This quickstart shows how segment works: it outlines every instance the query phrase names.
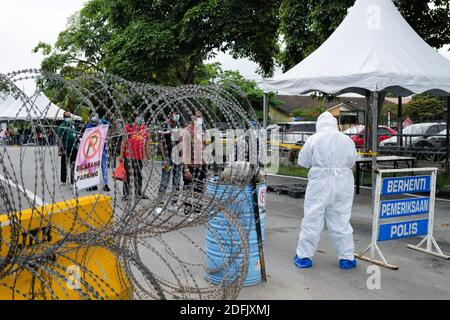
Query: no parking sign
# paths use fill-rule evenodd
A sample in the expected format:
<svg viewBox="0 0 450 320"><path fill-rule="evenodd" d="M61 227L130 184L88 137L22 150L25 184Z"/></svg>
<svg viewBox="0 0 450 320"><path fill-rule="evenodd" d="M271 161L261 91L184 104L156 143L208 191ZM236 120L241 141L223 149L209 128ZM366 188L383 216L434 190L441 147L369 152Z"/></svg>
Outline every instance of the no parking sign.
<svg viewBox="0 0 450 320"><path fill-rule="evenodd" d="M85 132L80 143L80 147L78 151L75 166L75 189L86 189L100 184L101 178L101 162L105 143L109 125L96 126L98 127L88 128Z"/></svg>
<svg viewBox="0 0 450 320"><path fill-rule="evenodd" d="M259 208L264 209L266 205L267 186L267 185L263 184L265 185L259 185L257 189L258 193L258 204Z"/></svg>
<svg viewBox="0 0 450 320"><path fill-rule="evenodd" d="M416 246L408 245L408 248L416 250L439 257L446 259L450 259L448 255L444 255L433 236L434 212L435 201L437 168L422 168L418 169L408 169L378 170L376 177L376 183L371 244L364 252L356 257L391 269L398 269L398 267L388 264L379 247L378 242L388 241L397 239L421 236L425 236L423 240ZM430 173L427 175L383 178L383 175L388 174L415 173L413 172ZM369 257L363 255L370 250ZM376 256L380 257L381 261L375 260ZM421 247L426 244L425 248ZM396 197L404 197L399 199Z"/></svg>

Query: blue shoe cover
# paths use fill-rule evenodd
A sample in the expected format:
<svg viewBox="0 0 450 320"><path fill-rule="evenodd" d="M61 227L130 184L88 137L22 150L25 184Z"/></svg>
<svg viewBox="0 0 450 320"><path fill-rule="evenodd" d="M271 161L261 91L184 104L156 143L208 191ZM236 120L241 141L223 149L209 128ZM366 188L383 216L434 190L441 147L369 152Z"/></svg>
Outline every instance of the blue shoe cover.
<svg viewBox="0 0 450 320"><path fill-rule="evenodd" d="M307 268L311 268L313 264L311 259L309 258L305 258L301 259L296 255L294 259L294 264L299 268L303 269Z"/></svg>
<svg viewBox="0 0 450 320"><path fill-rule="evenodd" d="M339 264L340 268L345 270L355 268L357 266L357 262L356 259L352 260L343 259L339 260Z"/></svg>

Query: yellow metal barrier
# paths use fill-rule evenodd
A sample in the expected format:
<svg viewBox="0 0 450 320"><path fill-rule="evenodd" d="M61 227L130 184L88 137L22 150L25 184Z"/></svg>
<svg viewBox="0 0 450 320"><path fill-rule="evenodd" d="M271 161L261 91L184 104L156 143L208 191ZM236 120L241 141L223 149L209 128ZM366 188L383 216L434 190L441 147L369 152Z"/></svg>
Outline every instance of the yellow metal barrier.
<svg viewBox="0 0 450 320"><path fill-rule="evenodd" d="M11 248L20 248L15 254L25 258L40 252L46 261L40 261L34 269L31 263L29 269L12 265L6 276L0 279L0 300L23 299L35 299L39 300L56 299L130 299L133 295L126 276L116 256L110 251L102 247L88 246L67 242L67 235L80 235L89 230L100 230L111 226L112 218L111 198L99 194L86 197L48 205L39 208L25 210L14 214L12 220L8 219L8 214L0 215L0 257L5 258ZM64 245L59 248L54 245L63 239Z"/></svg>

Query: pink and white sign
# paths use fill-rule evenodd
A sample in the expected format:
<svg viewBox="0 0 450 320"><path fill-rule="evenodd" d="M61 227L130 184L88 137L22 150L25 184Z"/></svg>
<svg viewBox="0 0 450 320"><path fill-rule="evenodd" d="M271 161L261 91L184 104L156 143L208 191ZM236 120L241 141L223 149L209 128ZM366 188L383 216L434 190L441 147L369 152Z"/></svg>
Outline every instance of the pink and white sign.
<svg viewBox="0 0 450 320"><path fill-rule="evenodd" d="M75 188L79 190L88 188L99 185L101 181L101 164L103 152L109 126L108 124L100 126L86 129L81 141L78 151L75 166Z"/></svg>

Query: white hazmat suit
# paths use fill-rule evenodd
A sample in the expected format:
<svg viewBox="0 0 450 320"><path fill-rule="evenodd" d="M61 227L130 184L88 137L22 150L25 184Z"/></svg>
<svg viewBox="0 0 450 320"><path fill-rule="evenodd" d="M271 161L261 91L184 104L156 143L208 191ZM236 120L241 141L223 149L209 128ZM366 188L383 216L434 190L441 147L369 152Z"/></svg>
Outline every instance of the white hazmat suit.
<svg viewBox="0 0 450 320"><path fill-rule="evenodd" d="M338 131L337 122L331 113L325 112L319 116L316 126L317 132L307 140L299 155L298 165L310 169L308 176L309 180L305 197L304 208L304 217L302 221L297 252L298 258L312 258L316 251L324 225L324 219L326 220L330 238L337 250L339 259L354 260L354 253L353 230L350 224L350 220L354 194L354 179L352 171L357 158L357 154L354 143L349 137Z"/></svg>

